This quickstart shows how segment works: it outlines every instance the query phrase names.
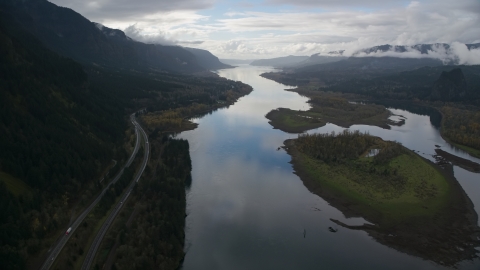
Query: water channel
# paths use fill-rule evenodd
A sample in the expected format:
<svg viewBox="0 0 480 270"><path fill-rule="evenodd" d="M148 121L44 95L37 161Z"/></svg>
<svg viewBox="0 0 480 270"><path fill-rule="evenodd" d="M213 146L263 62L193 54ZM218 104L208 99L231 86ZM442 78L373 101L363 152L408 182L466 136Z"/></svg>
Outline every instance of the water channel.
<svg viewBox="0 0 480 270"><path fill-rule="evenodd" d="M293 92L283 91L289 87L263 78L258 75L273 69L266 67L241 66L234 69L219 70L218 75L232 80L241 81L252 86L254 90L251 94L242 98L235 104L193 121L199 124L198 129L181 133L178 137L189 140L192 163L192 184L187 193L186 241L185 246L186 256L182 269L335 269L445 269L435 263L402 253L378 243L364 232L341 228L335 233L328 231L329 226L338 227L329 218L337 219L351 225L359 225L367 222L361 218L346 219L341 212L331 206L321 198L309 192L293 171L288 154L282 149L278 150L284 140L298 137L272 128L265 117L269 111L280 107L307 110L310 106L306 103L308 99ZM365 125L351 126L351 130L367 131L386 140L395 140L432 161L436 144L444 150L464 158L480 162L462 151L452 147L442 139L437 128L432 125L428 116L419 115L404 110L390 109L394 114L406 117L405 125L388 130ZM480 210L480 176L455 166L455 175L473 202L478 214ZM463 262L459 265L459 269L480 269L480 260ZM329 124L321 128L309 132L323 132L340 131L344 128Z"/></svg>

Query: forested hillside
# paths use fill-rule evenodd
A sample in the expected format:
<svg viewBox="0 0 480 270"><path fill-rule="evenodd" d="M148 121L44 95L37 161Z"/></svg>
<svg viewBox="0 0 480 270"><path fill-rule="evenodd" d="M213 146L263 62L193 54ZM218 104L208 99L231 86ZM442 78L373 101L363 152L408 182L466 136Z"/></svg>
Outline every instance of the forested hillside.
<svg viewBox="0 0 480 270"><path fill-rule="evenodd" d="M191 180L191 164L188 141L169 139L165 136L162 140L155 140L152 144L152 154L160 158L153 160L150 164L151 170L147 173L132 194L132 199L127 203L125 216L114 224L112 229L107 235L100 254L105 254L97 259L96 266L106 265L107 270L111 263L111 269L178 269L185 254L183 248L185 237L184 233L186 210L186 203L185 186L188 186Z"/></svg>
<svg viewBox="0 0 480 270"><path fill-rule="evenodd" d="M2 6L7 13L11 14L14 20L25 28L36 37L48 48L60 54L71 58L83 64L93 64L104 67L142 70L157 69L187 73L204 71L193 54L178 46L166 46L154 44L147 44L135 41L125 35L121 30L111 29L92 22L73 10L58 6L45 0L2 0Z"/></svg>
<svg viewBox="0 0 480 270"><path fill-rule="evenodd" d="M4 22L8 15L2 12L0 27L0 129L2 136L0 142L0 170L4 178L8 178L8 187L1 181L0 194L0 260L6 269L24 268L26 257L40 249L41 239L61 226L65 226L69 218L67 210L71 199L77 196L79 191L99 175L100 171L109 164L114 156L114 146L121 138L126 125L122 103L101 89L88 85L87 76L80 65L48 50L35 38L10 22ZM14 196L6 190L20 185L27 186L25 190L19 192Z"/></svg>
<svg viewBox="0 0 480 270"><path fill-rule="evenodd" d="M125 70L122 65L109 67L85 64L81 65L73 60L51 51L21 24L0 4L0 132L3 138L0 142L0 260L5 269L23 269L32 264L32 258L40 257L51 245L58 233L66 229L76 207L80 209L93 197L100 188L98 181L114 159L121 163L126 156L124 145L127 115L137 109L146 108L150 111L158 111L182 109L182 119L231 104L239 97L249 93L252 88L241 83L220 78L213 73L200 77L183 74L153 71ZM158 127L152 127L157 132L161 132Z"/></svg>
<svg viewBox="0 0 480 270"><path fill-rule="evenodd" d="M431 98L432 91L436 82L439 80L443 72L449 72L453 70L459 70L465 78L466 84L466 95L457 101L466 100L472 101L480 98L480 66L440 66L436 67L424 67L408 71L400 72L386 76L381 76L374 78L358 78L345 81L337 80L321 90L340 92L347 92L367 95L377 98L406 99L412 99L414 98L427 100Z"/></svg>

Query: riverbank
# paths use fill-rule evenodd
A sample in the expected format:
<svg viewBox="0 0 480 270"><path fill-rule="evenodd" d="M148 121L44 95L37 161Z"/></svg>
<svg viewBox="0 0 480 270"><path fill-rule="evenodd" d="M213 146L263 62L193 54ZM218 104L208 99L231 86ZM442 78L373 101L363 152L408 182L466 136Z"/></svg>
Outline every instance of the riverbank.
<svg viewBox="0 0 480 270"><path fill-rule="evenodd" d="M477 163L457 156L449 153L440 149L435 149L436 155L452 163L453 164L471 172L478 173L480 173L480 164Z"/></svg>
<svg viewBox="0 0 480 270"><path fill-rule="evenodd" d="M300 151L296 144L297 140L285 140L285 148L292 158L291 162L296 173L311 192L317 194L348 217L362 217L375 225L351 226L344 224L346 228L363 230L367 232L379 242L403 252L431 260L439 264L454 265L462 260L476 258L476 251L473 247L479 245L476 237L480 231L477 225L477 215L470 200L452 174L451 167L443 169L404 148L401 155L389 159L387 163L380 166L369 163L368 158L362 157L352 161L326 162L312 157ZM382 178L377 171L381 168L384 170L380 174L385 174L384 179L392 182L391 186L378 186ZM406 182L399 180L395 183L396 175ZM393 173L388 176L388 170Z"/></svg>
<svg viewBox="0 0 480 270"><path fill-rule="evenodd" d="M214 104L195 103L185 106L173 109L150 112L141 116L142 123L147 129L149 134L155 134L160 133L169 134L167 133L177 134L181 132L195 129L198 125L189 120L194 117L199 117L215 111L222 108L226 108L237 102L239 98L243 97L251 93L254 89L250 86L245 84L241 84L241 87L238 87L233 90L229 90L227 91L223 100L216 100Z"/></svg>
<svg viewBox="0 0 480 270"><path fill-rule="evenodd" d="M406 95L402 98L395 99L381 98L370 92L359 92L345 91L340 88L334 88L326 86L322 80L313 78L307 80L303 80L278 72L270 72L259 75L264 78L288 85L297 86L297 88L289 90L311 98L313 96L323 93L333 93L346 95L350 101L356 99L377 101L397 104L402 103L408 103L417 106L421 106L432 109L437 110L442 116L440 133L445 140L451 144L465 151L474 157L480 158L480 115L478 106L470 105L466 102L450 102L430 101L426 99L412 98L405 99ZM289 124L288 121L277 121L271 121L273 125L282 130L292 133L297 133L308 130L309 125L305 125L305 130L300 129L294 125ZM269 115L277 119L287 119L289 115L281 117L274 114ZM320 122L316 125L309 126L320 127ZM295 129L288 131L291 125ZM289 112L290 116L293 113ZM336 125L345 126L341 124Z"/></svg>
<svg viewBox="0 0 480 270"><path fill-rule="evenodd" d="M466 134L467 128L470 132L472 128L474 132L480 132L480 113L472 111L460 110L456 108L446 107L441 108L433 107L441 113L442 117L440 133L443 139L453 145L466 152L472 156L480 159L480 149L475 148L471 147L459 142L456 138L460 138L463 140L467 140L476 141L477 146L480 142L480 138L478 138L478 135L472 134ZM477 122L474 118L478 118ZM470 123L465 123L467 121Z"/></svg>

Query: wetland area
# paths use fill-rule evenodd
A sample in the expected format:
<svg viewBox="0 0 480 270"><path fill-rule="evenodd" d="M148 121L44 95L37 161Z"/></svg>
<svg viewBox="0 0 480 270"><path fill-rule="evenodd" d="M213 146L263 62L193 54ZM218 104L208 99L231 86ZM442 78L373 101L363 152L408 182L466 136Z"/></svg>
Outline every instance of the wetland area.
<svg viewBox="0 0 480 270"><path fill-rule="evenodd" d="M265 116L279 107L289 111L314 111L315 104L323 101L308 102L309 98L287 90L292 88L264 78L260 74L271 71L268 67L241 66L233 69L219 70L218 75L251 85L254 91L231 106L192 120L199 126L194 130L183 132L176 137L189 140L192 163L192 183L187 192L187 204L185 258L182 269L380 269L384 268L393 269L479 269L480 259L464 260L478 251L478 238L467 239L472 231L478 230L478 217L475 212L480 211L480 187L479 174L456 165L449 165L448 158L443 159L442 168L432 163L438 160L437 149L476 163L480 161L442 139L437 126L430 116L387 106L388 111L379 106L363 118L377 117L375 121L360 121L363 125L327 118L309 127L308 134L323 133L341 133L347 128L369 134L377 140L370 148L379 148L393 140L401 143L402 154L393 158L398 166L387 173L402 175L408 180L400 180L396 187L379 187L389 190L392 198L372 195L367 203L402 197L398 190L406 190L404 198L421 201L421 207L412 206L421 217L433 213L433 219L409 219L416 222L389 223L393 218L381 218L390 215L399 216L386 206L378 211L367 212L360 206L350 205L328 192L316 191L314 185L303 175L291 143L299 135L272 128ZM432 182L425 183L425 188L409 189L408 173L417 165L422 172L434 175ZM350 164L341 164L331 171L337 179L342 177L342 167ZM348 103L347 107L356 110L365 110L359 104ZM368 163L376 157L361 157L359 163ZM317 160L311 160L319 171L324 164ZM328 99L345 105L341 96ZM324 111L323 115L336 115L333 109ZM428 237L428 229L442 237ZM359 175L370 173L359 165ZM356 168L350 176L355 184ZM416 239L415 245L405 243L412 239ZM353 117L358 117L358 113L348 113ZM442 227L443 222L453 227ZM410 213L405 210L400 216ZM456 206L445 208L445 204ZM285 140L288 147L283 148Z"/></svg>

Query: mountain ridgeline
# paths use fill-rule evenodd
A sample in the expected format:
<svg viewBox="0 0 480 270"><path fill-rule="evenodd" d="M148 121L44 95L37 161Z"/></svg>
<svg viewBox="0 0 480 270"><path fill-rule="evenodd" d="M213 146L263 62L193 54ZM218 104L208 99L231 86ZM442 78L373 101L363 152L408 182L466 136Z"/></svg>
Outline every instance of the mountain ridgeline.
<svg viewBox="0 0 480 270"><path fill-rule="evenodd" d="M313 63L315 58L323 59L336 58L334 62L304 65L298 64L293 67L285 67L282 72L274 72L262 74L262 76L288 85L315 88L327 91L345 92L366 95L378 98L388 98L408 100L415 99L437 101L462 101L477 104L480 97L480 74L478 65L456 65L454 56L450 55L451 59L439 59L428 55L435 51L441 51L453 53L453 48L447 44L422 44L413 46L402 46L382 45L357 51L352 56L347 58L340 54L332 54L333 56L326 56L317 54L310 57L307 62ZM480 44L465 44L467 50L478 50Z"/></svg>
<svg viewBox="0 0 480 270"><path fill-rule="evenodd" d="M390 44L381 45L359 50L351 56L358 56L363 54L366 55L371 55L381 53L385 53L389 52L396 53L404 53L411 52L420 54L425 55L429 54L434 51L446 51L452 48L449 44L441 43L437 43L435 44L419 44L411 46L397 45L388 45ZM465 44L468 50L476 49L480 48L480 43L473 44Z"/></svg>
<svg viewBox="0 0 480 270"><path fill-rule="evenodd" d="M206 69L211 70L230 68L233 68L233 66L226 64L222 63L218 58L208 51L200 49L183 47L185 48L182 48L188 51L194 55L197 59L200 66Z"/></svg>
<svg viewBox="0 0 480 270"><path fill-rule="evenodd" d="M347 74L358 75L359 69L364 74L369 72L383 74L393 72L405 71L426 66L456 65L458 61L452 55L450 59L440 59L434 56L439 54L434 52L447 52L453 49L449 44L439 43L437 44L421 44L410 46L391 45L387 44L359 50L347 57L344 50L334 51L326 53L318 53L314 54L309 57L303 56L291 56L268 59L262 59L251 62L251 65L260 66L272 66L276 68L282 68L291 73L336 72L343 70L348 70ZM465 44L467 50L472 50L480 48L480 43L474 44Z"/></svg>
<svg viewBox="0 0 480 270"><path fill-rule="evenodd" d="M97 23L92 22L81 15L70 9L57 6L45 0L31 0L19 1L7 0L3 7L16 21L40 40L48 48L60 54L71 58L83 64L93 64L111 68L118 68L143 70L156 69L187 73L199 72L208 69L226 68L227 66L219 62L217 58L212 55L207 51L196 49L186 49L179 46L167 46L155 44L147 44L133 40L125 35L123 31L109 28Z"/></svg>
<svg viewBox="0 0 480 270"><path fill-rule="evenodd" d="M310 56L291 56L282 57L267 59L262 59L256 60L250 63L250 65L255 66L271 66L277 68L295 69L303 67L311 66L319 64L323 64L337 62L348 58L343 55L344 51L342 50L340 51L333 51L326 54L322 54L318 53Z"/></svg>

